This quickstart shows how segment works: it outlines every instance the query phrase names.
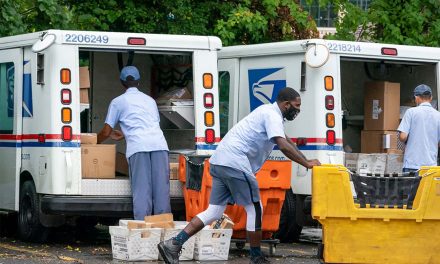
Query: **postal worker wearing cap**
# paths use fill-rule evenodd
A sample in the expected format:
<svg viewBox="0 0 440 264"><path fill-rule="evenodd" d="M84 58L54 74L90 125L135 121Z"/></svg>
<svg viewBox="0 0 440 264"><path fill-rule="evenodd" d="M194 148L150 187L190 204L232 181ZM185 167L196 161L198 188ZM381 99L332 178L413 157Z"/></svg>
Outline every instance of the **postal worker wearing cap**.
<svg viewBox="0 0 440 264"><path fill-rule="evenodd" d="M133 200L133 211L135 220L143 220L144 216L171 212L169 192L169 165L168 146L159 124L160 119L158 109L155 101L149 96L138 90L140 77L138 69L133 66L125 66L120 73L120 79L122 84L126 89L125 93L112 100L109 107L104 127L98 135L98 144L110 137L115 140L120 140L125 137L127 146L126 155L129 165L129 170ZM122 132L113 129L119 122Z"/></svg>
<svg viewBox="0 0 440 264"><path fill-rule="evenodd" d="M419 170L421 166L437 166L437 157L440 138L440 113L432 107L431 103L432 99L432 91L430 87L424 84L416 86L414 93L415 101L418 106L407 110L398 129L400 133L399 139L407 144L406 145L404 156L403 172L409 172Z"/></svg>

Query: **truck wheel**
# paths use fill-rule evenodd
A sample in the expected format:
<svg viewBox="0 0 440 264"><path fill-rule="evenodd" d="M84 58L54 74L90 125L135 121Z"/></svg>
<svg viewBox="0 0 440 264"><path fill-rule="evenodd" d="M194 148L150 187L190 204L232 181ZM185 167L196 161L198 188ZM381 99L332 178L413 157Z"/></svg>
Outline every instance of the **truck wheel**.
<svg viewBox="0 0 440 264"><path fill-rule="evenodd" d="M39 197L36 191L34 183L31 181L27 181L22 184L20 192L19 210L18 219L18 235L20 239L24 241L41 242L46 241L48 233L48 228L44 227L40 222L40 204Z"/></svg>
<svg viewBox="0 0 440 264"><path fill-rule="evenodd" d="M285 200L281 212L279 227L279 230L275 233L275 237L283 243L291 243L299 240L300 235L302 230L302 226L298 225L296 221L296 196L291 189L286 191Z"/></svg>

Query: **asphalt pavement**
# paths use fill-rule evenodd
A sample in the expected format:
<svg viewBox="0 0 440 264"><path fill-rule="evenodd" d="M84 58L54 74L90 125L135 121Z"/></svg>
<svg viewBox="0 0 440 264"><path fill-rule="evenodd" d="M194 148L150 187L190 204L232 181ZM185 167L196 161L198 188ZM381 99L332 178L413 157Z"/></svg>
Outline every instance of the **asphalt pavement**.
<svg viewBox="0 0 440 264"><path fill-rule="evenodd" d="M13 237L4 237L0 238L0 264L15 263L37 264L44 263L50 264L55 263L128 263L130 262L114 260L112 257L110 237L107 226L98 225L94 228L89 230L82 230L64 227L56 230L50 235L48 242L42 244L34 243L25 243L20 241ZM311 264L320 263L317 257L317 248L322 236L320 228L304 228L300 242L289 244L278 244L273 255L270 259L272 263L298 263ZM238 249L234 243L232 243L230 249L229 261L211 262L207 262L212 264L221 263L249 263L248 257L248 245L243 249ZM263 244L262 248L265 253L269 255L269 248L268 244ZM186 261L183 263L201 263L197 261ZM153 262L134 262L137 263L155 263Z"/></svg>

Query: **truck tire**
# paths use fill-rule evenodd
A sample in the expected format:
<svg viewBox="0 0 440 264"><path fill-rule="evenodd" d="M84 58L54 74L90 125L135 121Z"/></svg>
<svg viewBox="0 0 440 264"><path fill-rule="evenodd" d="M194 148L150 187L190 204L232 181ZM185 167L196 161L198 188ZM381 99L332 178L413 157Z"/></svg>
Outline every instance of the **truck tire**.
<svg viewBox="0 0 440 264"><path fill-rule="evenodd" d="M20 239L24 241L37 242L43 242L47 239L48 233L48 229L41 224L40 219L40 204L39 197L36 191L34 183L31 181L26 181L21 185L19 205L18 222L18 235Z"/></svg>
<svg viewBox="0 0 440 264"><path fill-rule="evenodd" d="M303 227L297 224L296 219L296 195L290 189L286 191L285 200L281 212L279 227L279 230L275 234L275 238L279 239L283 243L290 243L298 241Z"/></svg>

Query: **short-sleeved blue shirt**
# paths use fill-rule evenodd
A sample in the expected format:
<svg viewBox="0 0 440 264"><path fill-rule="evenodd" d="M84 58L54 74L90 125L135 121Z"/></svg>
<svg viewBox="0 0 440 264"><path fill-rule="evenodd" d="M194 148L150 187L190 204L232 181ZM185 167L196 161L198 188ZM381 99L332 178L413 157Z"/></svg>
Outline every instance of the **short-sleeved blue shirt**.
<svg viewBox="0 0 440 264"><path fill-rule="evenodd" d="M400 131L408 134L408 137L405 150L403 168L414 169L418 169L422 166L436 166L437 164L438 145L440 140L440 113L432 107L430 103L425 102L416 107L407 110L398 129Z"/></svg>
<svg viewBox="0 0 440 264"><path fill-rule="evenodd" d="M168 146L159 124L160 120L158 109L155 101L149 96L141 92L137 88L131 87L133 88L128 88L126 92L112 100L109 107L105 123L114 128L117 123L119 123L124 134L127 145L126 157L128 158L132 155L138 152L147 152L164 150L168 150Z"/></svg>
<svg viewBox="0 0 440 264"><path fill-rule="evenodd" d="M230 167L242 171L248 175L253 175L259 170L272 151L275 144L273 140L276 136L285 138L284 123L281 111L277 103L267 104L260 106L239 122L229 131L219 144L216 150L210 159L210 164L219 165Z"/></svg>

